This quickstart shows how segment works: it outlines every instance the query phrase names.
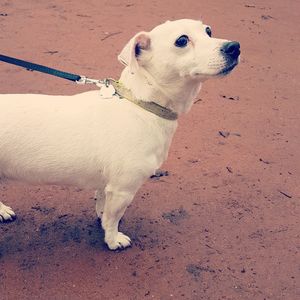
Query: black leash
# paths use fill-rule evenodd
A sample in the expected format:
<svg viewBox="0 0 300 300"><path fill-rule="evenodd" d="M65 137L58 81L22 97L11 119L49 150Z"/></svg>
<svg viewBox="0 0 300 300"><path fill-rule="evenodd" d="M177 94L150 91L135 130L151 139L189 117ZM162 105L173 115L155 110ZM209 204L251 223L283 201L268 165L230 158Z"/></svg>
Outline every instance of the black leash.
<svg viewBox="0 0 300 300"><path fill-rule="evenodd" d="M36 71L48 74L62 78L72 81L79 83L81 79L82 80L86 79L85 77L70 73L65 72L55 69L51 68L41 65L29 62L0 54L0 61L19 66L24 68L30 71Z"/></svg>

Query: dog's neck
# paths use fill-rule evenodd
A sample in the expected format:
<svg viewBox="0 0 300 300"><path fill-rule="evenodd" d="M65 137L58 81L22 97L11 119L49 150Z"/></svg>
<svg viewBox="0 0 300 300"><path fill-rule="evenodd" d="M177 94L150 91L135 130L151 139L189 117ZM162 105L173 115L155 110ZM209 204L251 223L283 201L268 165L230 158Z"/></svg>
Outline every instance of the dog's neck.
<svg viewBox="0 0 300 300"><path fill-rule="evenodd" d="M128 67L126 67L121 74L120 81L129 89L130 89L135 98L147 101L153 101L160 105L170 109L180 115L189 111L199 92L201 87L201 82L198 80L194 80L182 78L176 81L172 79L167 82L169 83L161 82L157 82L148 72L141 68L134 73L130 71Z"/></svg>

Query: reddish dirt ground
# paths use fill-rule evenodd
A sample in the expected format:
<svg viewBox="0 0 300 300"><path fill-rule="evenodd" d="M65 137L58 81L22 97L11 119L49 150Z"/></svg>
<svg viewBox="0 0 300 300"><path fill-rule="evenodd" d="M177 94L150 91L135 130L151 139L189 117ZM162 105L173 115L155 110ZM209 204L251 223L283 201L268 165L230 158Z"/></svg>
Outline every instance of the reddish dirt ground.
<svg viewBox="0 0 300 300"><path fill-rule="evenodd" d="M103 233L94 213L93 192L72 188L52 186L45 187L16 184L1 185L1 201L13 207L18 215L16 222L0 225L0 299L273 299L300 299L299 278L300 268L299 217L300 213L299 104L299 18L300 2L291 0L255 1L238 0L190 1L137 1L72 1L64 0L36 1L9 0L0 2L1 53L21 58L94 78L118 77L122 68L115 57L132 35L141 30L148 30L168 19L188 18L201 19L212 26L214 36L240 41L242 49L242 60L238 68L227 78L207 82L191 112L182 118L171 148L169 158L162 168L169 171L169 176L149 180L139 191L121 223L121 229L133 238L133 247L125 251L109 252L103 242ZM94 87L82 87L59 79L0 63L0 93L28 93L73 94ZM219 131L231 133L226 138Z"/></svg>

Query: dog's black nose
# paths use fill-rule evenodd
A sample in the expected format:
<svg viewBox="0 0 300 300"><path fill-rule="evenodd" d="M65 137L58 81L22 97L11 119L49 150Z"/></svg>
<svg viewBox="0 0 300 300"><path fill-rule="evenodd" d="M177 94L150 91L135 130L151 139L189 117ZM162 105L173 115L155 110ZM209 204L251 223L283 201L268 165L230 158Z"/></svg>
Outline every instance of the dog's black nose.
<svg viewBox="0 0 300 300"><path fill-rule="evenodd" d="M240 54L240 44L238 42L234 41L233 42L229 42L225 43L221 49L221 53L222 52L234 59L237 59Z"/></svg>

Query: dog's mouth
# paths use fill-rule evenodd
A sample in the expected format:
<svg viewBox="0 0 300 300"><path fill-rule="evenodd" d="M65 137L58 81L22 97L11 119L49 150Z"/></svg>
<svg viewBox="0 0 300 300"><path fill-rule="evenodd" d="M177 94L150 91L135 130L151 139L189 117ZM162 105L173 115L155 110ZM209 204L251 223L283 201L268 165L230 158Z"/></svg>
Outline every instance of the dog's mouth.
<svg viewBox="0 0 300 300"><path fill-rule="evenodd" d="M224 67L217 75L224 76L230 73L235 67L238 63L238 60L235 61Z"/></svg>
<svg viewBox="0 0 300 300"><path fill-rule="evenodd" d="M196 69L189 73L190 76L194 78L199 78L199 77L207 79L211 77L222 76L224 76L228 74L238 65L239 61L239 59L235 59L233 60L221 61L216 63L214 62L208 65L208 72L203 72L203 73Z"/></svg>

